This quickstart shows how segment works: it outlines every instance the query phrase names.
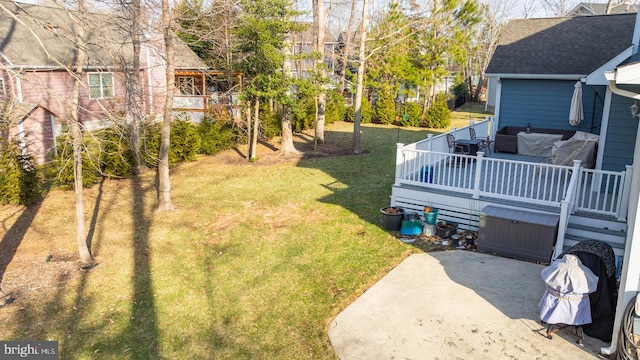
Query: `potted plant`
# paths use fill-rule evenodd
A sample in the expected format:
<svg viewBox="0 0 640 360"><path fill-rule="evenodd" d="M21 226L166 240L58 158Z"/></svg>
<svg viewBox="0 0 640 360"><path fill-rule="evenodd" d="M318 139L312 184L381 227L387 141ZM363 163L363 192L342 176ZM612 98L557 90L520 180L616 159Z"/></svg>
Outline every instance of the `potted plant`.
<svg viewBox="0 0 640 360"><path fill-rule="evenodd" d="M435 225L437 220L438 213L438 209L428 206L427 205L424 209L424 217L425 223L431 225Z"/></svg>
<svg viewBox="0 0 640 360"><path fill-rule="evenodd" d="M379 210L383 215L384 230L399 231L404 212L404 209L398 207L388 206L389 207L384 207Z"/></svg>

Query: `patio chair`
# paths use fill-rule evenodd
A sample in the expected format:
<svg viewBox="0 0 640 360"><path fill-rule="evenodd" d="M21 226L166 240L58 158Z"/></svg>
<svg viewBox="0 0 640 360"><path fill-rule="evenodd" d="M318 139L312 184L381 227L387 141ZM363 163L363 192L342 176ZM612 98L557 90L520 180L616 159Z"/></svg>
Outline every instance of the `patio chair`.
<svg viewBox="0 0 640 360"><path fill-rule="evenodd" d="M490 137L487 137L487 139L482 139L480 140L479 149L484 151L487 155L491 153L490 145L494 142L488 138ZM475 129L476 128L470 127L469 128L469 132L471 141L472 140L477 140Z"/></svg>
<svg viewBox="0 0 640 360"><path fill-rule="evenodd" d="M447 141L450 153L459 154L469 155L471 154L471 150L469 146L464 144L460 144L456 143L454 135L450 133L449 132L446 136Z"/></svg>

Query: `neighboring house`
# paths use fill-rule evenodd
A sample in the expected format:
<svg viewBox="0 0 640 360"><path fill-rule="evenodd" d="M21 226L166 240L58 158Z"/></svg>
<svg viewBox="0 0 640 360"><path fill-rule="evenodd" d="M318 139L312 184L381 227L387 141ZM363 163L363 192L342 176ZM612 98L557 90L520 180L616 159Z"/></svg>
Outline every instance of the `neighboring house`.
<svg viewBox="0 0 640 360"><path fill-rule="evenodd" d="M635 224L640 224L638 201L640 197L640 139L638 123L640 119L640 18L635 14L519 20L512 20L504 29L499 44L487 69L486 76L496 81L495 117L471 125L482 138L488 134L492 140L506 126L519 128L524 133L528 124L535 131L566 134L576 131L599 136L593 169L583 167L581 162L555 163L552 156L528 156L480 151L476 156L455 154L442 136L434 136L414 144L398 144L395 182L392 188L391 205L419 211L425 206L440 208L439 218L457 223L464 229L478 230L489 221L487 215L497 207L504 210L503 214L522 212L534 219L539 215L557 217L557 235L545 261L553 259L569 247L587 239L597 239L610 244L623 265L611 347L601 349L605 353L615 352L624 309L640 289L640 230L635 230ZM576 125L570 125L569 116L575 86L581 84L584 120ZM456 139L470 138L465 128L452 130ZM515 239L529 235L515 233L509 235Z"/></svg>
<svg viewBox="0 0 640 360"><path fill-rule="evenodd" d="M570 17L577 16L585 16L602 15L606 15L607 3L579 3L576 7L569 11L566 15ZM637 3L631 2L623 2L612 5L609 15L615 14L636 13L638 8Z"/></svg>
<svg viewBox="0 0 640 360"><path fill-rule="evenodd" d="M3 103L1 117L12 122L11 134L20 140L24 150L35 155L39 163L46 162L54 150L56 138L64 132L70 119L71 100L74 81L72 75L76 61L75 32L68 11L58 8L0 0L0 88L0 98ZM130 36L112 16L92 13L84 17L87 60L85 64L79 99L80 110L79 119L87 130L91 130L106 126L112 116L119 116L123 113L126 88L123 68L131 63L132 51ZM166 88L164 50L162 35L144 32L140 54L141 71L140 77L144 113L149 114L162 113ZM206 109L206 87L202 81L208 66L175 36L176 94L178 108L202 112ZM192 101L180 102L182 95Z"/></svg>
<svg viewBox="0 0 640 360"><path fill-rule="evenodd" d="M292 46L290 51L294 58L291 74L292 78L308 78L310 72L314 70L313 65L313 59L307 56L312 55L313 49L314 30L311 23L304 23L307 27L302 31L291 35ZM331 76L334 72L338 56L338 38L332 29L325 29L324 54L324 63L326 67L328 75Z"/></svg>

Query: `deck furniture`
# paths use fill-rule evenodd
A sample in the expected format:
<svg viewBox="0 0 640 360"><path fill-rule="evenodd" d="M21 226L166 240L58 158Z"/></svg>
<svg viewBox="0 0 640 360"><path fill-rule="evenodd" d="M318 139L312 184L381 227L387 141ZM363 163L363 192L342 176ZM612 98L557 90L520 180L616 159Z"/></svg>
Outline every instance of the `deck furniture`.
<svg viewBox="0 0 640 360"><path fill-rule="evenodd" d="M561 134L553 134L533 132L531 133L521 132L517 134L517 154L546 157L551 157L552 151L551 151L554 144L562 139L563 135Z"/></svg>
<svg viewBox="0 0 640 360"><path fill-rule="evenodd" d="M456 145L466 147L468 150L468 154L473 156L477 155L477 151L480 149L481 145L481 140L465 139L459 139L457 140L456 141Z"/></svg>
<svg viewBox="0 0 640 360"><path fill-rule="evenodd" d="M449 153L462 154L469 155L471 151L469 145L460 143L456 140L453 134L449 133L446 136L447 142L449 149Z"/></svg>
<svg viewBox="0 0 640 360"><path fill-rule="evenodd" d="M495 136L494 151L497 152L504 152L518 154L518 133L522 132L526 132L526 128L517 126L506 126L501 128L497 131ZM531 131L533 133L560 134L562 135L561 140L566 140L570 138L575 134L576 130L565 130L557 129L537 128L533 127Z"/></svg>
<svg viewBox="0 0 640 360"><path fill-rule="evenodd" d="M494 142L490 139L488 135L486 139L477 139L475 128L471 127L469 127L470 139L473 140L478 140L480 141L479 146L479 150L481 150L487 153L488 154L492 153L491 152L490 145Z"/></svg>

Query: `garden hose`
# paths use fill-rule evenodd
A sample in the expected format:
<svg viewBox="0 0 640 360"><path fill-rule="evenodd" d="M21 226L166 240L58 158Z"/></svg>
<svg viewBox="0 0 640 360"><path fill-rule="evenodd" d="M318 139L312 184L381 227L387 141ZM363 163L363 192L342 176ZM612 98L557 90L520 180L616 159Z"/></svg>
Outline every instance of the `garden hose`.
<svg viewBox="0 0 640 360"><path fill-rule="evenodd" d="M635 314L636 297L634 297L627 306L624 312L619 336L617 346L617 359L622 360L636 360L638 359L636 350L638 349L638 345L634 341L633 327Z"/></svg>

